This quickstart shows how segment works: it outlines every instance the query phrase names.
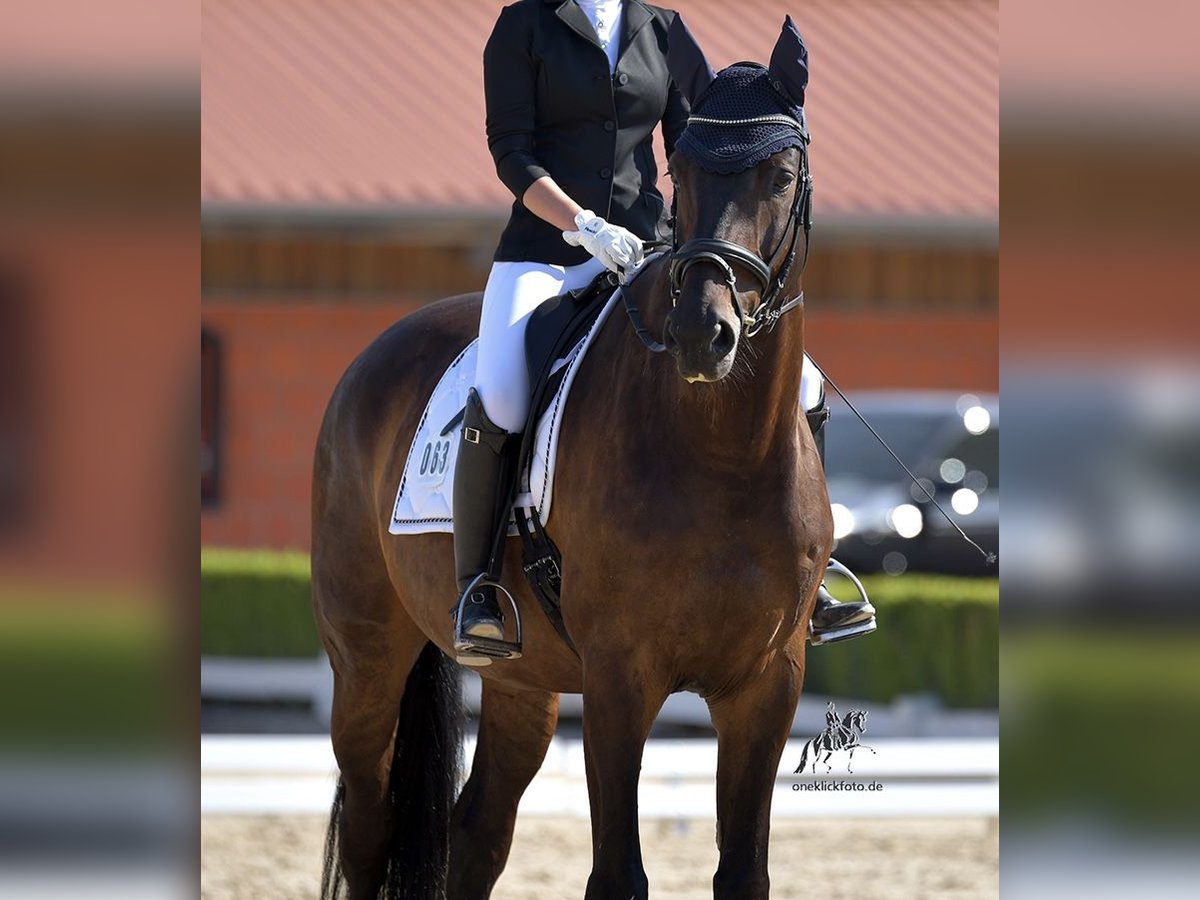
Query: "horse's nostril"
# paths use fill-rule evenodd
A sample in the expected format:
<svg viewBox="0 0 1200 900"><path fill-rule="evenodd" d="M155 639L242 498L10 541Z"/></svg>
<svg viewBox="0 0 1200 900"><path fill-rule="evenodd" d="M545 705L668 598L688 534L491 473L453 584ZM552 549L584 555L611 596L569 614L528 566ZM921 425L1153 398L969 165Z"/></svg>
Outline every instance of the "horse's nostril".
<svg viewBox="0 0 1200 900"><path fill-rule="evenodd" d="M733 329L729 323L725 321L720 321L718 327L718 332L712 343L712 347L715 354L720 358L729 354L734 348L736 340Z"/></svg>

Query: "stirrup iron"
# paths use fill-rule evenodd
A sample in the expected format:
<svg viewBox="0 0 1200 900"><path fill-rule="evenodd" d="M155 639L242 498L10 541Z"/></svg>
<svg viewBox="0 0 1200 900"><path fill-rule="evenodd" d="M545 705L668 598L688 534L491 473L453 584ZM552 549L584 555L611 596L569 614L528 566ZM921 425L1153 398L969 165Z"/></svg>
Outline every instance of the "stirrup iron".
<svg viewBox="0 0 1200 900"><path fill-rule="evenodd" d="M876 619L873 617L866 621L854 623L840 628L829 629L819 633L814 631L811 619L809 621L809 641L812 646L821 646L835 643L874 632L877 627ZM825 571L831 571L848 579L854 586L863 602L870 602L866 590L856 575L837 560L830 558Z"/></svg>
<svg viewBox="0 0 1200 900"><path fill-rule="evenodd" d="M490 579L485 571L475 577L461 594L456 612L454 639L454 649L457 655L466 657L475 656L487 657L489 661L481 664L488 665L491 659L503 659L514 660L522 657L522 628L518 604L510 592L497 580ZM464 615L467 602L472 593L483 587L490 587L496 590L498 595L503 594L512 612L515 631L515 637L513 641L469 635L464 632ZM468 665L477 665L481 663L468 663Z"/></svg>

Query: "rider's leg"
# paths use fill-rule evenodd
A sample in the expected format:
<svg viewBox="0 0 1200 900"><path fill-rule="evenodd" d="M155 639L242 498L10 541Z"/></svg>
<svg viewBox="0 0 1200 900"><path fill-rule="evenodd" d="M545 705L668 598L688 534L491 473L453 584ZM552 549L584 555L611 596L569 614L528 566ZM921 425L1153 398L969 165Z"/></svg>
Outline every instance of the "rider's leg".
<svg viewBox="0 0 1200 900"><path fill-rule="evenodd" d="M488 416L497 426L511 432L519 431L524 425L528 410L530 388L524 350L524 335L529 316L541 303L566 291L585 286L605 269L598 260L593 259L581 264L567 267L540 263L503 261L493 263L485 289L481 314L475 385Z"/></svg>
<svg viewBox="0 0 1200 900"><path fill-rule="evenodd" d="M816 605L812 619L814 643L828 643L873 631L875 610L864 594L862 600L840 602L833 598L823 582L818 589ZM825 457L825 424L830 414L825 397L823 379L806 354L803 363L800 395L819 455L824 466Z"/></svg>
<svg viewBox="0 0 1200 900"><path fill-rule="evenodd" d="M585 285L604 268L594 259L582 265L567 267L528 262L494 262L484 293L481 316L475 385L467 404L455 471L453 498L455 565L460 599L475 578L486 569L496 528L507 511L500 508L504 474L510 470L519 447L519 432L524 426L529 404L529 385L524 348L524 334L528 317L539 304L561 292ZM470 637L500 639L503 635L503 617L493 589L485 587L472 592L464 606L462 631L467 640L457 647L459 663L487 665L491 657L471 651Z"/></svg>

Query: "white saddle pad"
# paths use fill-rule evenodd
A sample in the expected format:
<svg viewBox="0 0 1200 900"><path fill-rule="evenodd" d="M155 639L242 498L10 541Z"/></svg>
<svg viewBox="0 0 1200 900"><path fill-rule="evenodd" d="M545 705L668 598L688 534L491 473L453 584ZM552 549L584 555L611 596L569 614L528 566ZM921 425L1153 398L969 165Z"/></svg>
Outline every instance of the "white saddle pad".
<svg viewBox="0 0 1200 900"><path fill-rule="evenodd" d="M452 508L452 491L455 464L461 435L461 422L442 435L443 430L465 406L468 392L475 380L477 341L472 341L451 364L437 384L420 420L404 469L391 515L389 533L410 534L453 531ZM530 490L517 498L517 507L535 507L543 524L549 521L555 464L560 422L573 381L588 347L620 297L620 289L614 292L587 333L555 367L569 367L554 397L538 424L531 467L521 480ZM510 533L515 533L515 526L510 526Z"/></svg>

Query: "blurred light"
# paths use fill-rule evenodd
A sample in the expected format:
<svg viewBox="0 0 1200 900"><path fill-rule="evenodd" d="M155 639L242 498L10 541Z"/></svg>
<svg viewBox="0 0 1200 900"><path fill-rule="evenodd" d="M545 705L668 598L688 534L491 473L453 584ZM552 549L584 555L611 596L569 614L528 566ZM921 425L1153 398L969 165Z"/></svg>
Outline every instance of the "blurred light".
<svg viewBox="0 0 1200 900"><path fill-rule="evenodd" d="M917 479L916 483L910 485L909 491L914 500L923 502L929 499L935 492L935 484L928 478L922 477Z"/></svg>
<svg viewBox="0 0 1200 900"><path fill-rule="evenodd" d="M853 532L855 525L855 518L852 512L844 505L840 503L832 503L831 508L834 526L834 540L841 540Z"/></svg>
<svg viewBox="0 0 1200 900"><path fill-rule="evenodd" d="M885 573L893 576L903 574L907 568L907 560L904 554L897 551L890 551L883 557L881 565Z"/></svg>
<svg viewBox="0 0 1200 900"><path fill-rule="evenodd" d="M920 534L923 528L923 517L919 508L911 504L902 504L893 508L888 515L888 523L898 535L904 538L914 538Z"/></svg>
<svg viewBox="0 0 1200 900"><path fill-rule="evenodd" d="M976 435L984 433L990 427L991 421L990 414L987 409L982 406L976 405L968 409L962 414L964 425L969 432Z"/></svg>
<svg viewBox="0 0 1200 900"><path fill-rule="evenodd" d="M954 458L949 458L944 460L939 468L939 474L943 482L950 484L956 483L963 480L966 470L965 464L961 460Z"/></svg>
<svg viewBox="0 0 1200 900"><path fill-rule="evenodd" d="M955 407L957 412L961 417L970 409L980 405L980 398L973 394L968 393L958 396Z"/></svg>
<svg viewBox="0 0 1200 900"><path fill-rule="evenodd" d="M964 516L972 514L979 507L979 496L975 492L968 488L962 488L954 492L951 498L951 505L955 512Z"/></svg>
<svg viewBox="0 0 1200 900"><path fill-rule="evenodd" d="M989 482L987 476L981 471L976 470L967 473L963 479L963 485L976 493L981 494L987 489Z"/></svg>
<svg viewBox="0 0 1200 900"><path fill-rule="evenodd" d="M1071 600L1073 592L1087 577L1093 559L1089 549L1090 540L1084 525L1064 510L1056 508L1028 509L1028 500L1018 494L1017 501L1006 509L1003 528L1006 552L1019 561L1023 573L1040 587L1042 609Z"/></svg>

